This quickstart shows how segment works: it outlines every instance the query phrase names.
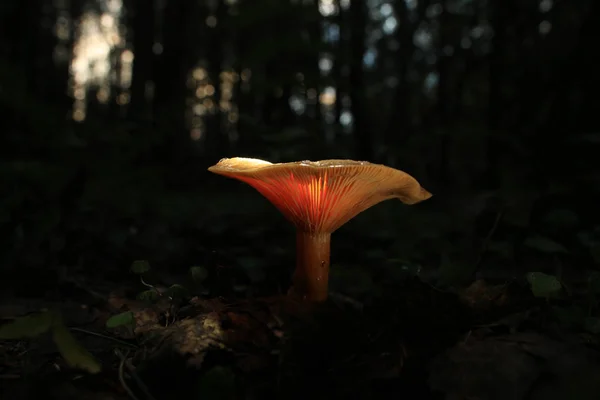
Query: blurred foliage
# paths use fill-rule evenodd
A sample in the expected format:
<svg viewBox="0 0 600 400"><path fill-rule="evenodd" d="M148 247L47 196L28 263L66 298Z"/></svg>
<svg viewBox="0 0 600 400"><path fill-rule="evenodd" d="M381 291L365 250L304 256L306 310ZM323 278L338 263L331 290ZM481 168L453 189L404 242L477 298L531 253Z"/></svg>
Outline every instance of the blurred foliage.
<svg viewBox="0 0 600 400"><path fill-rule="evenodd" d="M216 292L276 292L285 286L293 260L293 238L285 220L258 194L235 182L208 177L206 167L223 156L238 155L265 157L272 161L314 158L357 157L406 169L436 195L428 203L410 208L385 203L365 212L334 235L332 282L359 296L380 279L415 274L441 287L463 286L478 277L506 281L532 271L555 276L562 281L585 282L600 262L600 222L597 211L600 172L593 161L600 144L595 100L600 89L592 59L598 49L590 38L597 29L596 1L559 2L549 11L540 11L538 2L418 2L416 8L407 8L407 2L377 2L363 15L351 6L331 15L320 14L316 2L238 1L228 9L222 1L189 3L173 0L174 7L189 5L188 15L165 13L159 24L164 34L164 54L142 58L143 46L153 46L153 39L125 38L137 45L135 73L148 74L160 96L136 110L89 100L86 120L78 124L70 119L72 102L64 93L69 86L68 65L53 63L52 52L58 41L40 21L56 17L57 10L27 11L13 2L0 9L3 22L12 19L21 27L7 36L0 63L1 150L0 259L3 274L28 275L30 270L79 270L116 279L125 275L130 261L146 257L159 270L193 277ZM191 141L185 113L187 73L196 66L204 67L212 82L219 82L223 69L252 72L247 88L238 79L232 95L240 116L235 123L226 122L223 109L204 117L203 140ZM325 110L307 96L308 89L315 89L317 100L327 86L335 87L339 106ZM145 12L146 3L131 0L125 24L137 27L135 17ZM101 3L77 1L72 1L72 18L89 8L102 10ZM380 12L384 4L391 5L397 28L391 32L382 29L389 19ZM363 65L363 54L353 54L357 44L367 43L366 51L377 55L373 64ZM305 111L297 114L290 108L292 95L305 100ZM190 45L178 47L166 37L185 34ZM326 75L319 68L320 60L333 59L332 71ZM214 30L201 22L213 14L220 19ZM350 112L355 125L341 124L341 112ZM550 20L553 30L542 36L539 26ZM377 277L371 269L378 266L387 273ZM131 102L141 97L134 83ZM340 40L322 39L338 31ZM218 283L235 281L235 290Z"/></svg>
<svg viewBox="0 0 600 400"><path fill-rule="evenodd" d="M93 374L100 372L101 366L97 360L79 343L64 324L61 313L54 311L44 311L39 313L16 318L15 320L0 326L0 339L8 340L25 339L34 339L51 330L53 341L61 355L70 367L80 369Z"/></svg>

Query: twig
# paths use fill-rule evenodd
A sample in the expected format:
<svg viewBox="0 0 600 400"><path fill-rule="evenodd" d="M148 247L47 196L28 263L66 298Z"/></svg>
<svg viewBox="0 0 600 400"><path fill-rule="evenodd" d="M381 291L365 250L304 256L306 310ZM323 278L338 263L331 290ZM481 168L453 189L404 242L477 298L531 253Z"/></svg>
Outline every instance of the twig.
<svg viewBox="0 0 600 400"><path fill-rule="evenodd" d="M329 292L329 296L339 307L340 303L343 303L349 305L357 311L362 312L364 308L363 304L360 302L348 296L335 292Z"/></svg>
<svg viewBox="0 0 600 400"><path fill-rule="evenodd" d="M147 387L141 379L136 372L134 367L128 359L125 364L129 372L141 391L142 391L148 400L155 400L155 399L152 395Z"/></svg>
<svg viewBox="0 0 600 400"><path fill-rule="evenodd" d="M133 349L137 349L139 347L131 343L126 342L116 338L101 334L96 332L90 331L84 329L72 327L70 330L79 332L94 336L108 340Z"/></svg>
<svg viewBox="0 0 600 400"><path fill-rule="evenodd" d="M126 367L131 377L136 383L138 387L143 393L147 400L155 400L154 395L153 397L148 388L141 379L136 372L135 369L131 363L127 358L129 352L124 355L116 348L115 352L121 361L119 365L119 379L122 385L129 395L134 400L138 400L131 390L125 382L124 375L124 368Z"/></svg>
<svg viewBox="0 0 600 400"><path fill-rule="evenodd" d="M132 391L129 387L125 381L124 374L124 367L126 359L127 354L128 356L129 350L124 356L119 349L115 349L115 354L120 358L120 362L118 370L118 377L121 384L124 389L130 397L134 400L139 400Z"/></svg>
<svg viewBox="0 0 600 400"><path fill-rule="evenodd" d="M140 282L145 286L155 291L159 297L163 297L163 293L155 286L144 281L143 277L141 275L140 277Z"/></svg>
<svg viewBox="0 0 600 400"><path fill-rule="evenodd" d="M60 271L59 274L60 274L59 279L63 282L71 284L80 289L88 294L96 300L104 303L108 302L108 297L90 288L79 280L73 277L67 276L66 271Z"/></svg>
<svg viewBox="0 0 600 400"><path fill-rule="evenodd" d="M281 395L282 383L282 376L284 365L285 359L284 361L284 356L285 342L287 341L285 336L284 334L281 341L281 345L278 356L277 363L278 369L277 367L276 384L276 392L279 396Z"/></svg>

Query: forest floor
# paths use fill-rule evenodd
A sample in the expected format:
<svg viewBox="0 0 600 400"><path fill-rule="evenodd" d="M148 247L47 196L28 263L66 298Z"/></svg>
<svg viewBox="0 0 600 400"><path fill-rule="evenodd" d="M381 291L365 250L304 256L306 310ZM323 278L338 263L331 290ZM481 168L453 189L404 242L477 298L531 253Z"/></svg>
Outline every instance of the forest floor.
<svg viewBox="0 0 600 400"><path fill-rule="evenodd" d="M353 222L353 232L341 230L333 236L329 300L315 306L295 302L286 296L290 270L281 266L293 263L293 250L282 218L268 225L263 216L276 214L265 201L233 215L217 215L200 223L207 234L201 238L193 231L187 243L176 242L187 233L164 231L153 246L166 249L162 262L135 261L128 269L132 254L146 254L133 242L124 242L120 259L97 256L82 259L80 268L50 268L35 272L22 268L0 283L0 399L146 400L191 399L360 399L597 400L600 396L600 320L594 317L597 288L581 291L545 280L549 276L541 275L538 287L526 280L480 274L466 284L453 287L437 285L432 271L396 257L410 238L396 239L404 229L409 237L416 229L408 216L398 217L386 227L389 216L385 205ZM436 261L426 259L430 249L425 246L420 264ZM179 248L186 250L187 259L177 259ZM162 232L159 227L145 226L146 231ZM197 266L190 268L189 259L199 260ZM101 242L96 240L93 246L101 253ZM423 231L431 224L421 223L418 229ZM224 209L237 209L232 201Z"/></svg>
<svg viewBox="0 0 600 400"><path fill-rule="evenodd" d="M140 287L123 285L116 289L114 283L96 281L94 285L83 279L73 277L60 281L60 291L44 299L22 298L4 303L2 315L27 315L44 309L59 313L80 345L79 355L63 357L57 349L56 335L41 335L32 339L0 341L0 397L8 399L207 399L322 399L444 399L597 399L600 393L599 337L556 322L556 306L534 298L525 286L514 283L493 286L478 280L459 293L439 290L415 278L409 278L375 300L365 302L334 292L326 303L316 306L297 303L284 296L232 300L222 297L180 296L156 287L157 298L139 300Z"/></svg>

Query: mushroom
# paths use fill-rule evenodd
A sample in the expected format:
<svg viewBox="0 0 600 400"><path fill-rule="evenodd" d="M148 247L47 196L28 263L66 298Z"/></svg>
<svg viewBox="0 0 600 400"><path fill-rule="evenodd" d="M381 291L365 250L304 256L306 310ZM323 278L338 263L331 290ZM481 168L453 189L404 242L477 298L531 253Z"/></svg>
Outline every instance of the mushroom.
<svg viewBox="0 0 600 400"><path fill-rule="evenodd" d="M314 302L327 300L330 259L330 244L331 234L359 213L384 200L396 198L407 204L415 204L433 196L411 176L405 172L382 165L350 160L305 161L285 163L272 163L258 159L237 157L223 159L207 170L214 173L242 181L253 187L271 202L295 226L297 233L297 244L296 269L293 276L293 284L290 294L298 296L302 299Z"/></svg>

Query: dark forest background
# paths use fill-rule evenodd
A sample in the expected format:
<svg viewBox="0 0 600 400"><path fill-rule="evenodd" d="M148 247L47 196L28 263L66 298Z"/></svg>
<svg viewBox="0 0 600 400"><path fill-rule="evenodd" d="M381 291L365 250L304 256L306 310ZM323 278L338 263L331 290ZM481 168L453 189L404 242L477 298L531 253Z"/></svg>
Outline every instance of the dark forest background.
<svg viewBox="0 0 600 400"><path fill-rule="evenodd" d="M281 291L293 260L291 228L261 196L239 183L210 175L205 169L223 157L246 156L277 162L307 159L350 158L382 163L410 172L435 196L416 208L388 202L369 210L340 230L333 240L333 264L350 265L386 264L453 285L479 276L504 279L535 271L577 275L596 268L600 259L600 221L597 217L600 174L595 158L600 149L599 110L600 3L593 0L368 0L217 0L207 1L171 0L31 0L1 2L0 77L1 136L0 261L6 282L21 278L31 287L31 273L40 278L79 273L121 279L133 259L146 259L174 275L194 264L237 267L250 276L254 290Z"/></svg>
<svg viewBox="0 0 600 400"><path fill-rule="evenodd" d="M3 0L0 9L0 398L47 399L415 398L542 399L599 399L600 373L600 162L600 0ZM389 200L362 213L333 234L329 301L307 314L285 309L295 254L293 227L258 192L240 182L211 174L206 169L223 157L258 157L272 162L348 158L386 164L412 174L434 197L413 207ZM51 330L54 339L22 340ZM97 374L80 374L69 366Z"/></svg>

